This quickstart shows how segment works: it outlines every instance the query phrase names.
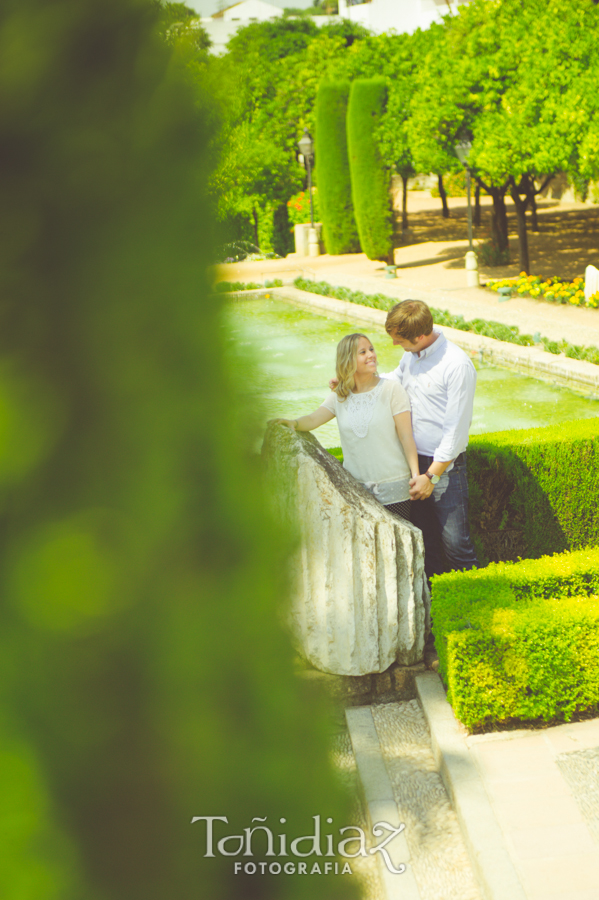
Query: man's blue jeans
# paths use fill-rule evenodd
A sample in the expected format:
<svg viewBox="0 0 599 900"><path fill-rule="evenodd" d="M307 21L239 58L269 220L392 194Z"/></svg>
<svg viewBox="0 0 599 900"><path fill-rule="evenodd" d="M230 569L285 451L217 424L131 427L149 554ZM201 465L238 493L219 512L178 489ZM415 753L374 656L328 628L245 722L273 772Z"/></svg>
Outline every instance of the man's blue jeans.
<svg viewBox="0 0 599 900"><path fill-rule="evenodd" d="M466 460L466 454L462 453L457 458L451 471L442 475L439 482L435 485L432 495L424 501L413 501L411 505L411 522L423 531L425 549L425 569L427 577L455 569L462 570L477 567L478 562L473 544L470 537L468 518L468 490ZM433 461L432 457L419 456L420 473L425 473Z"/></svg>

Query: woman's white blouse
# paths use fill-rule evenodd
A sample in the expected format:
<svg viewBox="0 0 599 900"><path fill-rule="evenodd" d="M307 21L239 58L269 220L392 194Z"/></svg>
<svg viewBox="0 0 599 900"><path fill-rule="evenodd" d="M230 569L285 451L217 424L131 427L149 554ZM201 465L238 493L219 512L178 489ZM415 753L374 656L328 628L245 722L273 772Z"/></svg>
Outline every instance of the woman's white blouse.
<svg viewBox="0 0 599 900"><path fill-rule="evenodd" d="M409 482L411 472L398 437L393 416L410 410L409 396L397 380L381 379L372 391L361 393L352 393L344 400L340 400L334 392L321 404L336 416L340 433L345 467L356 479L367 487L382 504L389 504L409 500Z"/></svg>

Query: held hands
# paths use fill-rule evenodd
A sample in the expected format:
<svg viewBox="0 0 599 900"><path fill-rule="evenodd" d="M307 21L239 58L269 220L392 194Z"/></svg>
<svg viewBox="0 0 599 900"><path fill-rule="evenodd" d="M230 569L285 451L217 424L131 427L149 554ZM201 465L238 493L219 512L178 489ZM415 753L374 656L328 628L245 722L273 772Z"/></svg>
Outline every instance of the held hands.
<svg viewBox="0 0 599 900"><path fill-rule="evenodd" d="M413 477L409 480L410 489L410 496L411 500L423 500L427 498L432 494L434 486L426 474Z"/></svg>

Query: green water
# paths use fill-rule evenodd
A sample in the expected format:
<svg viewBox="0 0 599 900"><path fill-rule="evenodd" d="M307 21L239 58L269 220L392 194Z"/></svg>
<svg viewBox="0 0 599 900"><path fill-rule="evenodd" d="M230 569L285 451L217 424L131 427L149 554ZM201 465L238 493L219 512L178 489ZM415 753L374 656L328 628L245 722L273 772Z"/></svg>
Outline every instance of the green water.
<svg viewBox="0 0 599 900"><path fill-rule="evenodd" d="M253 299L231 302L224 327L230 353L239 372L240 394L250 402L260 398L262 421L275 417L295 418L317 409L328 394L328 379L334 375L336 344L346 334L363 330L371 339L377 352L379 373L392 371L398 364L403 351L393 346L383 327L358 325L349 321L317 314L277 300ZM562 421L599 415L599 400L585 397L569 389L534 379L506 369L480 364L475 361L478 377L471 434L504 430L537 427ZM314 433L325 447L338 446L340 442L336 422L332 420Z"/></svg>

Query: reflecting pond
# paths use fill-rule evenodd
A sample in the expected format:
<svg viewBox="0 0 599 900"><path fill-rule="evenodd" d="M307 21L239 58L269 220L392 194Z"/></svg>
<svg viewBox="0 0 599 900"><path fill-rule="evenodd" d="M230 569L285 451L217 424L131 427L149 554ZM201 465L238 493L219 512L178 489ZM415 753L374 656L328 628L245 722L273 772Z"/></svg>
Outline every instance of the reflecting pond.
<svg viewBox="0 0 599 900"><path fill-rule="evenodd" d="M242 397L261 400L263 421L275 417L295 418L320 406L328 392L328 380L335 373L335 346L344 335L356 331L363 331L373 340L379 363L379 373L395 369L404 351L394 346L382 327L361 325L335 317L318 314L279 300L258 298L231 302L224 325L229 351L239 374L239 386ZM478 378L471 434L548 425L554 421L599 416L599 399L586 397L567 388L540 381L509 370L475 362ZM336 422L332 420L314 433L325 447L338 446L340 442Z"/></svg>

